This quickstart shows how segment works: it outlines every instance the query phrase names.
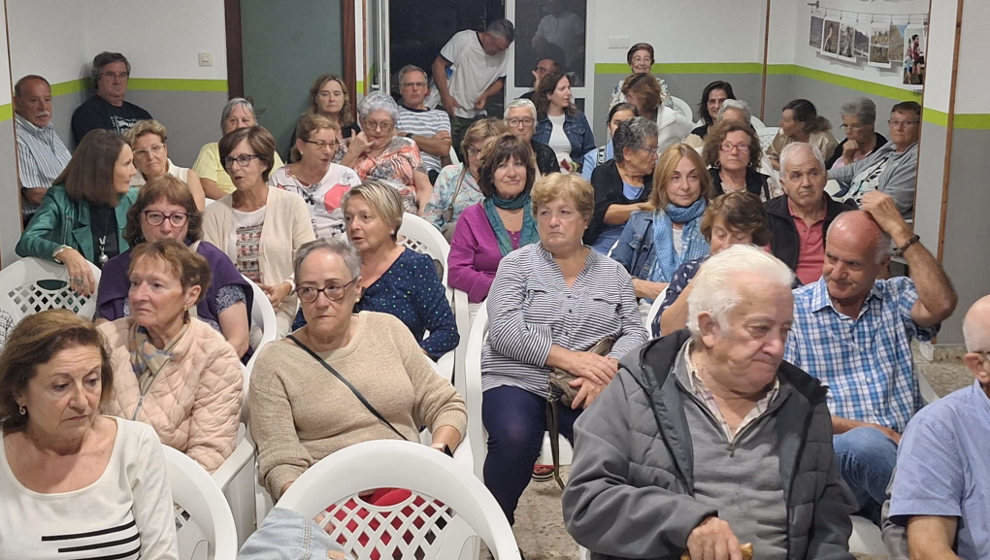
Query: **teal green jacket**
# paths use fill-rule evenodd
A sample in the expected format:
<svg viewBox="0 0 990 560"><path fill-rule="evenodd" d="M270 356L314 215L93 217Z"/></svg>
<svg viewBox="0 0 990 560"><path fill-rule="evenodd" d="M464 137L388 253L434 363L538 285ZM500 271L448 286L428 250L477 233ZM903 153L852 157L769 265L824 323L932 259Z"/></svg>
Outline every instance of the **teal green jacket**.
<svg viewBox="0 0 990 560"><path fill-rule="evenodd" d="M36 257L52 261L54 252L61 246L66 245L77 250L88 260L96 265L96 257L90 225L90 204L83 200L75 200L69 197L63 185L55 185L48 189L39 208L22 234L15 248L16 253L23 257ZM115 214L118 226L118 246L121 254L128 249L129 245L123 237L127 221L127 212L136 200L139 188L133 186L120 200L115 209Z"/></svg>

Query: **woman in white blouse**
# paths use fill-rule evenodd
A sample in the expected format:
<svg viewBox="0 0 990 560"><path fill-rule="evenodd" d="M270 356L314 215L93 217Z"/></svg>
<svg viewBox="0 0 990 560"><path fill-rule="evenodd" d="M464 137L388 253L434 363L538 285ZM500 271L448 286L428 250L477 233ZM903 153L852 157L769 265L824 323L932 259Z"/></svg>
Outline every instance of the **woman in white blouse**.
<svg viewBox="0 0 990 560"><path fill-rule="evenodd" d="M151 426L99 414L101 403L109 397L113 373L102 338L92 323L64 309L29 315L14 329L0 357L0 438L0 553L0 558L62 559L70 549L85 550L88 557L135 559L139 558L178 559L172 501L161 445Z"/></svg>

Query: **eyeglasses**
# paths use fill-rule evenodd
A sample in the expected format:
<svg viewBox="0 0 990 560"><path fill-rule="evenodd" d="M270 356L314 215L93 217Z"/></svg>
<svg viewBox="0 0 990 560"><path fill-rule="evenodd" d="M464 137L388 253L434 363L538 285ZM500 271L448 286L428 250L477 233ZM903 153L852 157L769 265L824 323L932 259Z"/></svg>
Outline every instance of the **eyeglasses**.
<svg viewBox="0 0 990 560"><path fill-rule="evenodd" d="M509 126L513 127L526 126L532 126L536 121L532 118L511 118L506 120Z"/></svg>
<svg viewBox="0 0 990 560"><path fill-rule="evenodd" d="M109 71L101 73L101 76L105 78L118 79L127 79L129 76L129 72L110 72Z"/></svg>
<svg viewBox="0 0 990 560"><path fill-rule="evenodd" d="M157 155L161 154L165 148L165 144L155 144L146 149L135 150L132 154L136 157L148 157L152 154Z"/></svg>
<svg viewBox="0 0 990 560"><path fill-rule="evenodd" d="M747 144L732 144L727 142L721 144L720 147L721 151L726 152L731 152L735 150L739 152L749 152L751 147Z"/></svg>
<svg viewBox="0 0 990 560"><path fill-rule="evenodd" d="M317 288L313 286L297 286L296 292L301 302L309 304L316 301L320 293L324 294L328 300L334 302L339 301L343 298L345 290L357 280L357 276L350 281L341 285L332 285L321 288Z"/></svg>
<svg viewBox="0 0 990 560"><path fill-rule="evenodd" d="M167 219L173 227L182 227L188 220L188 213L178 212L170 214L166 214L161 212L145 210L142 213L148 224L154 226L159 226Z"/></svg>
<svg viewBox="0 0 990 560"><path fill-rule="evenodd" d="M394 123L391 121L365 121L363 124L366 129L369 129L382 132L386 132L390 130L394 127Z"/></svg>
<svg viewBox="0 0 990 560"><path fill-rule="evenodd" d="M892 128L904 128L916 125L921 121L917 120L912 120L908 121L896 120L890 119L892 120L888 120L888 125Z"/></svg>
<svg viewBox="0 0 990 560"><path fill-rule="evenodd" d="M427 82L408 82L401 84L401 88L427 88Z"/></svg>
<svg viewBox="0 0 990 560"><path fill-rule="evenodd" d="M340 145L340 141L327 142L321 141L305 140L304 138L303 142L313 145L320 149L335 148Z"/></svg>
<svg viewBox="0 0 990 560"><path fill-rule="evenodd" d="M229 156L225 158L224 163L227 168L232 168L234 165L236 163L243 167L248 165L252 160L256 159L260 159L260 156L256 154L242 154L238 156Z"/></svg>

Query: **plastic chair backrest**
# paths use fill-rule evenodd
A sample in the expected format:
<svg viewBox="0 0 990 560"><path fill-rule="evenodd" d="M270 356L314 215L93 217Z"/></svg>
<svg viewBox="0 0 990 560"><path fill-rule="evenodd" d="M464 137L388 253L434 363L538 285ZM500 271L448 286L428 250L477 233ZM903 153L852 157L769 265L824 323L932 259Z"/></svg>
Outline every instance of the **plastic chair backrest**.
<svg viewBox="0 0 990 560"><path fill-rule="evenodd" d="M759 118L755 116L751 116L750 123L753 128L758 132L763 129L766 128L766 124Z"/></svg>
<svg viewBox="0 0 990 560"><path fill-rule="evenodd" d="M10 314L14 324L29 315L52 309L67 309L86 318L92 319L96 311L96 300L95 293L89 297L80 295L70 289L68 283L68 270L62 265L32 257L26 257L12 263L0 271L0 309ZM94 279L98 284L100 277L100 270L93 264L89 263Z"/></svg>
<svg viewBox="0 0 990 560"><path fill-rule="evenodd" d="M648 314L644 321L644 326L648 333L652 338L652 324L659 311L661 305L666 297L667 288L664 288L652 303Z"/></svg>
<svg viewBox="0 0 990 560"><path fill-rule="evenodd" d="M482 416L481 354L488 332L487 306L483 303L478 309L471 327L466 349L464 375L455 379L455 386L464 397L468 415L468 425L467 429L472 448L472 452L475 462L475 473L479 479L483 479L483 466L486 453L486 439Z"/></svg>
<svg viewBox="0 0 990 560"><path fill-rule="evenodd" d="M689 103L688 103L682 99L675 96L671 96L671 100L676 111L684 116L687 122L694 122L693 111Z"/></svg>
<svg viewBox="0 0 990 560"><path fill-rule="evenodd" d="M234 520L225 498L209 473L193 460L178 450L162 445L163 449L173 501L189 513L194 522L201 528L210 540L208 557L218 560L236 560L238 549L237 535ZM179 550L181 559L190 557L190 551Z"/></svg>
<svg viewBox="0 0 990 560"><path fill-rule="evenodd" d="M417 252L431 256L438 268L442 283L446 287L448 278L447 261L450 249L449 244L440 231L428 221L414 214L404 213L398 235L402 237L401 242L407 247Z"/></svg>
<svg viewBox="0 0 990 560"><path fill-rule="evenodd" d="M779 131L779 127L766 127L756 130L759 137L761 146L764 152L769 147Z"/></svg>
<svg viewBox="0 0 990 560"><path fill-rule="evenodd" d="M460 558L464 547L474 545L472 536L480 537L498 560L516 560L520 558L512 530L494 498L480 480L447 456L419 443L393 440L379 440L360 443L332 453L304 472L289 488L276 505L311 518L331 507L325 521L334 539L344 540L344 549L358 558L369 558L376 549L382 558L422 558L451 560ZM378 488L404 488L411 492L410 496L391 506L370 505L359 496L365 491Z"/></svg>
<svg viewBox="0 0 990 560"><path fill-rule="evenodd" d="M253 295L253 303L250 311L251 325L256 326L260 325L262 329L262 335L260 340L255 348L252 356L247 365L248 373L252 370L254 363L258 356L260 350L264 344L273 341L277 338L277 331L278 327L276 315L268 297L261 288L249 279L242 275L243 279L252 287ZM247 385L245 385L245 394L247 389Z"/></svg>

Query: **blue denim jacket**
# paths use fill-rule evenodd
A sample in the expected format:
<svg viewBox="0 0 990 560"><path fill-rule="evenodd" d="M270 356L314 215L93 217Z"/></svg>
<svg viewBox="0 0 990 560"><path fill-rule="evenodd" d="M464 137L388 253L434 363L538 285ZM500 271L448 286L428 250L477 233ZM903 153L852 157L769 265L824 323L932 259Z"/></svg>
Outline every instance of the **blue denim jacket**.
<svg viewBox="0 0 990 560"><path fill-rule="evenodd" d="M310 519L290 510L276 507L265 518L260 528L247 538L238 555L238 560L293 560L316 559L348 559L353 557L344 552L323 529Z"/></svg>
<svg viewBox="0 0 990 560"><path fill-rule="evenodd" d="M572 114L565 114L564 131L571 145L570 159L576 163L581 163L583 155L589 151L596 149L596 145L591 127L583 113L576 111ZM537 124L534 132L533 139L544 144L549 144L553 125L545 115Z"/></svg>
<svg viewBox="0 0 990 560"><path fill-rule="evenodd" d="M624 266L631 276L642 279L648 279L654 265L655 259L653 227L655 216L654 211L637 211L632 213L623 230L618 241L613 248L609 256Z"/></svg>

